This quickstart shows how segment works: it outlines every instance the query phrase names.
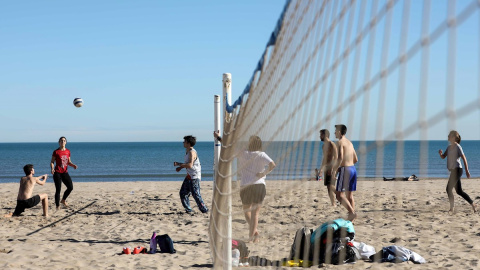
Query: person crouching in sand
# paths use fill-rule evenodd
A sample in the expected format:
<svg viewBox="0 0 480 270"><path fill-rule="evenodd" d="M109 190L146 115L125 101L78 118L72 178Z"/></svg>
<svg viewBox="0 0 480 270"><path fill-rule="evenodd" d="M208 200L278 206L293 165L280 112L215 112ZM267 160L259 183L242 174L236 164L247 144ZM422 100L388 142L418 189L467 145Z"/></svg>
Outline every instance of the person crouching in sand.
<svg viewBox="0 0 480 270"><path fill-rule="evenodd" d="M476 206L473 202L469 195L464 192L461 185L461 177L463 173L463 169L460 160L461 158L463 161L467 178L470 178L470 174L466 157L460 144L461 140L461 137L457 131L453 130L448 134L448 140L450 144L447 148L443 154L441 149L438 151L441 158L444 159L447 157L447 167L450 172L450 175L446 189L447 194L449 199L450 205L449 213L453 215L455 211L454 206L454 196L452 191L454 187L457 194L461 196L472 206L474 213L477 211Z"/></svg>
<svg viewBox="0 0 480 270"><path fill-rule="evenodd" d="M35 184L44 185L49 175L46 174L39 177L34 177L35 172L32 164L28 164L23 167L26 176L21 178L19 190L17 200L17 204L14 212L5 215L5 217L18 216L27 208L35 207L42 200L43 216L48 217L48 195L45 193L39 194L32 197L33 189Z"/></svg>

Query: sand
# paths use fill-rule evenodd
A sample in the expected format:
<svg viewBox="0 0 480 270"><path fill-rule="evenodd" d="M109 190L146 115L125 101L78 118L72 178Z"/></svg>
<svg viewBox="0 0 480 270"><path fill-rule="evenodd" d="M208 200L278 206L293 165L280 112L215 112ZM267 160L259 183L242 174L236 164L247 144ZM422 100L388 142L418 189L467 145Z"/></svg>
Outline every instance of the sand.
<svg viewBox="0 0 480 270"><path fill-rule="evenodd" d="M34 194L49 193L50 217L44 219L40 205L26 210L23 217L9 218L0 218L0 269L204 269L212 267L207 231L209 215L200 213L197 207L193 216L184 213L178 194L182 182L120 182L74 183L74 189L68 200L70 209L54 210L54 186L50 178L45 186L35 186ZM399 264L387 263L375 263L360 261L355 264L339 266L322 265L327 269L479 269L480 243L479 214L473 214L471 208L462 198L455 194L457 213L452 216L448 214L448 201L445 191L446 179L409 182L359 181L355 195L358 218L355 222L356 240L372 245L378 250L382 247L394 244L408 248L424 257L429 262L420 266L407 261ZM287 257L296 230L304 226L314 229L326 221L347 216L344 207L330 208L323 181L271 181L267 180L267 195L260 219L259 229L262 236L259 244L248 244L250 255L276 260ZM173 240L177 254L155 254L121 255L122 247L148 246L153 230L160 234L169 234ZM248 232L237 193L233 198L233 237L246 240ZM18 184L0 184L2 215L14 210ZM480 198L480 181L476 179L463 179L462 183L465 191L478 203ZM212 195L212 181L203 181L201 185L204 199L210 207Z"/></svg>

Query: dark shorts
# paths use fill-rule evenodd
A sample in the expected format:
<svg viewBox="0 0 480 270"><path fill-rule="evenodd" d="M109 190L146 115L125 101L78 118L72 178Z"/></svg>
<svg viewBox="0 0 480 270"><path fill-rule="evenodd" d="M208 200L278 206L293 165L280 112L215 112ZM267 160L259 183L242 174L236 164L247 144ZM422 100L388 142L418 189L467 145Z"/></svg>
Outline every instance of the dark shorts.
<svg viewBox="0 0 480 270"><path fill-rule="evenodd" d="M40 201L40 196L38 195L36 195L26 200L17 200L17 204L14 212L13 215L16 216L20 215L26 208L30 208L36 206Z"/></svg>
<svg viewBox="0 0 480 270"><path fill-rule="evenodd" d="M323 178L325 187L326 186L331 185L335 185L335 178L333 178L334 180L332 184L332 175L327 175L327 173L324 173L324 177Z"/></svg>
<svg viewBox="0 0 480 270"><path fill-rule="evenodd" d="M266 189L264 184L252 184L254 185L249 185L240 190L240 194L241 200L243 205L258 204L262 203L266 195Z"/></svg>

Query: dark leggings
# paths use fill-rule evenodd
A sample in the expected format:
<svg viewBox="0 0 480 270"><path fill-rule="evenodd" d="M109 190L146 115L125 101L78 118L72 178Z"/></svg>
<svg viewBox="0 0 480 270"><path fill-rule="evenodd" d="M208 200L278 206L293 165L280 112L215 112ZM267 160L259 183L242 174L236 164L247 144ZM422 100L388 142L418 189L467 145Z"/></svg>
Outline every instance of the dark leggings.
<svg viewBox="0 0 480 270"><path fill-rule="evenodd" d="M55 195L55 203L58 208L60 201L60 195L62 182L64 183L67 188L65 192L64 193L62 200L66 200L69 195L73 189L73 184L71 178L68 173L69 172L63 173L61 173L55 172L53 176L54 181L56 190Z"/></svg>
<svg viewBox="0 0 480 270"><path fill-rule="evenodd" d="M461 196L470 204L474 203L473 202L469 195L464 192L461 185L461 181L460 179L463 173L463 168L458 168L450 170L450 175L448 183L446 189L448 196L449 200L452 200L454 195L452 191L454 187L455 189L457 194Z"/></svg>

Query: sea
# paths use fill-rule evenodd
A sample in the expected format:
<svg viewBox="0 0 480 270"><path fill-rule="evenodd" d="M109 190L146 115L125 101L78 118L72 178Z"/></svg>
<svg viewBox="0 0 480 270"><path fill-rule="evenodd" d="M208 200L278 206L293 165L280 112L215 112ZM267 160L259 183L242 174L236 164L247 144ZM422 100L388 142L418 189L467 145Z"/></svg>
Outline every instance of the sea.
<svg viewBox="0 0 480 270"><path fill-rule="evenodd" d="M156 181L183 181L186 171L176 172L172 162L184 162L185 151L182 142L68 142L67 147L71 152L71 159L74 164L78 165L78 169L69 168L69 172L74 182ZM372 179L387 177L407 177L414 174L421 178L447 178L449 173L446 167L446 159L442 160L437 153L439 149L445 150L448 145L448 141L386 141L382 142L370 141L352 141L358 153L359 161L356 165L359 178ZM264 142L264 151L276 162L277 166L267 179L284 180L296 180L312 178L314 169L320 166L322 155L322 143L318 141L304 141L300 142ZM50 162L53 151L59 146L57 142L50 143L0 143L0 183L18 182L19 178L24 175L22 167L26 164L34 164L36 175L50 174ZM214 142L198 142L195 146L199 156L202 168L202 181L213 181L214 147ZM472 177L480 177L480 141L462 141L461 145L467 158ZM236 171L236 162L234 162L232 171Z"/></svg>

